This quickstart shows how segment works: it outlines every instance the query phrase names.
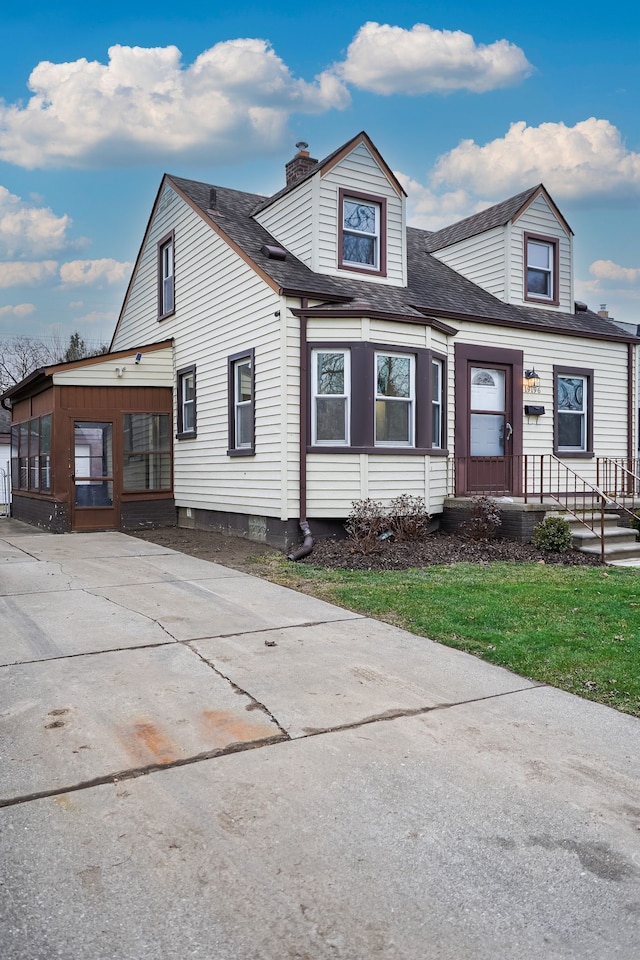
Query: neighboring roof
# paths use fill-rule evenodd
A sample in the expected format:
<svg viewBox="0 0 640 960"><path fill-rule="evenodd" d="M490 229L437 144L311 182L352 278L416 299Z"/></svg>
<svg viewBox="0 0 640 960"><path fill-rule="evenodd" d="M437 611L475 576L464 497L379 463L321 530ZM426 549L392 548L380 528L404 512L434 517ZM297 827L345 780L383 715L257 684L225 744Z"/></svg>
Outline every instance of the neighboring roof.
<svg viewBox="0 0 640 960"><path fill-rule="evenodd" d="M433 252L461 241L483 233L498 226L503 226L512 221L516 220L529 205L535 200L538 195L543 194L553 209L555 214L569 234L573 232L546 190L543 184L539 184L512 197L440 230L430 233L427 246L428 252Z"/></svg>
<svg viewBox="0 0 640 960"><path fill-rule="evenodd" d="M636 339L609 320L589 310L569 314L535 307L505 304L428 253L432 235L423 230L407 227L408 287L401 287L370 281L324 275L314 272L288 251L285 261L270 258L263 248L280 243L250 216L262 197L168 175L167 180L193 209L249 263L277 292L326 301L325 311L336 313L336 304L348 304L350 312L385 314L397 318L422 319L426 316L493 323L515 327L544 330L601 339L628 341ZM215 189L216 211L209 210L211 189ZM530 196L538 187L519 196Z"/></svg>
<svg viewBox="0 0 640 960"><path fill-rule="evenodd" d="M404 189L364 130L354 137L328 155L323 160L317 161L315 166L311 167L305 174L270 197L262 197L252 212L257 214L279 199L298 187L315 175L318 171L325 172L350 152L360 143L364 143L373 155L399 194L407 195Z"/></svg>

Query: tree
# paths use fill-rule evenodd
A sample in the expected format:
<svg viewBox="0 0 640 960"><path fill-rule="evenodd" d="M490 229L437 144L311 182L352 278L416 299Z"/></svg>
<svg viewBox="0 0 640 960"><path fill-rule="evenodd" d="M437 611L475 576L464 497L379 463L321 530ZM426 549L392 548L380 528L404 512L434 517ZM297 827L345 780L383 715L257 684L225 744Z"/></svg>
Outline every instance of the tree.
<svg viewBox="0 0 640 960"><path fill-rule="evenodd" d="M5 391L26 377L35 370L57 360L55 346L38 339L26 336L19 335L5 341L0 340L0 393Z"/></svg>
<svg viewBox="0 0 640 960"><path fill-rule="evenodd" d="M69 343L65 351L59 357L60 362L70 362L107 353L109 347L103 343L98 349L91 349L87 347L84 340L77 330L70 336Z"/></svg>

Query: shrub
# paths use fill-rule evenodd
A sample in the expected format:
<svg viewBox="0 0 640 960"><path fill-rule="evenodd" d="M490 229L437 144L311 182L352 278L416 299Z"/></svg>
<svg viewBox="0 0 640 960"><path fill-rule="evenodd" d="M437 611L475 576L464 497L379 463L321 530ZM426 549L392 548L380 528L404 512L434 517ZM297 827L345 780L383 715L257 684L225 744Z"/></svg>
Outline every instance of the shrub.
<svg viewBox="0 0 640 960"><path fill-rule="evenodd" d="M470 539L478 541L488 541L494 537L502 523L499 509L495 501L490 498L482 496L473 499L470 518L462 527L462 532Z"/></svg>
<svg viewBox="0 0 640 960"><path fill-rule="evenodd" d="M387 513L388 527L397 539L410 541L420 539L427 533L430 516L426 509L424 498L408 495L402 495L392 500Z"/></svg>
<svg viewBox="0 0 640 960"><path fill-rule="evenodd" d="M430 518L423 498L406 495L401 495L391 501L389 507L385 508L381 502L369 499L352 501L352 510L345 524L347 534L355 549L363 553L371 553L378 549L380 540L392 536L400 540L417 540L426 534Z"/></svg>
<svg viewBox="0 0 640 960"><path fill-rule="evenodd" d="M548 516L534 528L533 539L534 545L542 550L562 553L572 549L573 541L570 526L567 520L561 517Z"/></svg>
<svg viewBox="0 0 640 960"><path fill-rule="evenodd" d="M369 499L352 501L352 509L345 524L345 528L349 539L358 551L364 553L371 553L377 548L379 536L388 530L388 523L383 505L377 501Z"/></svg>

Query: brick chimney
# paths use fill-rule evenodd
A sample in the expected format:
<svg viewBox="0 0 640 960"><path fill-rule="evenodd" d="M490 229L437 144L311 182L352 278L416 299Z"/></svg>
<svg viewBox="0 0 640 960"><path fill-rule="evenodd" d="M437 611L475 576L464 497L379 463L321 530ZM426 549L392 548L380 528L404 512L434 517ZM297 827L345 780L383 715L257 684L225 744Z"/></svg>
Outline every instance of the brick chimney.
<svg viewBox="0 0 640 960"><path fill-rule="evenodd" d="M598 316L602 317L603 318L609 318L609 313L607 309L607 305L606 304L602 304L601 303L600 308L597 312Z"/></svg>
<svg viewBox="0 0 640 960"><path fill-rule="evenodd" d="M285 169L286 173L286 185L288 186L297 182L319 163L316 159L311 158L307 148L308 144L302 141L295 144L299 152L286 165Z"/></svg>

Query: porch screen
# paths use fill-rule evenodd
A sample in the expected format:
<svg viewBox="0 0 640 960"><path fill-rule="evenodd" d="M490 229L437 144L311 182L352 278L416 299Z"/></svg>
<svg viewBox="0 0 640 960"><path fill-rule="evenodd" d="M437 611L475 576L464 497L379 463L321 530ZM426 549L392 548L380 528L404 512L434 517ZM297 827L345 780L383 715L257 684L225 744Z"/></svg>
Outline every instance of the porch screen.
<svg viewBox="0 0 640 960"><path fill-rule="evenodd" d="M123 490L127 492L153 490L171 490L171 461L170 414L124 414L123 427Z"/></svg>

